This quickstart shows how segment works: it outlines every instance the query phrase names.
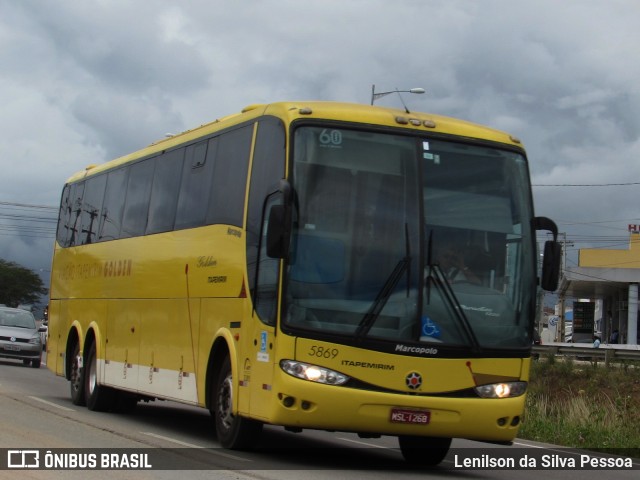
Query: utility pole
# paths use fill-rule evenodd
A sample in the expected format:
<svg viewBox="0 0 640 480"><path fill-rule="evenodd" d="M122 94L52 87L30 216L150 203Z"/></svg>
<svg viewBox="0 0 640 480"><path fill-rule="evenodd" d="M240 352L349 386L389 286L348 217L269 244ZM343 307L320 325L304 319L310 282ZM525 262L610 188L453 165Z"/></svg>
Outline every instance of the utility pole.
<svg viewBox="0 0 640 480"><path fill-rule="evenodd" d="M567 247L573 247L574 243L570 241L567 241L567 234L565 233L559 233L558 236L562 236L562 247L563 257L562 272L562 276L564 276L564 273L566 269L567 259Z"/></svg>
<svg viewBox="0 0 640 480"><path fill-rule="evenodd" d="M565 299L564 295L561 295L559 309L560 307L559 316L560 320L559 325L556 336L556 341L565 342ZM557 234L562 237L562 253L563 257L562 266L561 278L566 276L567 252L567 247L569 246L573 247L574 243L567 240L567 236L565 232Z"/></svg>

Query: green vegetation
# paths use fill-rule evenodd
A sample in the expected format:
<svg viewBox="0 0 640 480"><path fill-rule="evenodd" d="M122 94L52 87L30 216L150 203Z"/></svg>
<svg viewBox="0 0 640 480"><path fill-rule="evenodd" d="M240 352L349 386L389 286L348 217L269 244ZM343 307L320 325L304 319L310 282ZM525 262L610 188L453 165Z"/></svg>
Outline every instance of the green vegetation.
<svg viewBox="0 0 640 480"><path fill-rule="evenodd" d="M519 433L520 438L591 450L614 449L630 455L637 454L640 443L640 366L631 362L612 365L608 368L601 363L575 362L570 358L559 360L549 356L533 363L528 393L525 419Z"/></svg>
<svg viewBox="0 0 640 480"><path fill-rule="evenodd" d="M21 266L14 262L7 261L0 258L0 304L4 304L10 307L16 307L21 304L29 304L36 303L42 295L46 294L47 290L39 276L33 271Z"/></svg>

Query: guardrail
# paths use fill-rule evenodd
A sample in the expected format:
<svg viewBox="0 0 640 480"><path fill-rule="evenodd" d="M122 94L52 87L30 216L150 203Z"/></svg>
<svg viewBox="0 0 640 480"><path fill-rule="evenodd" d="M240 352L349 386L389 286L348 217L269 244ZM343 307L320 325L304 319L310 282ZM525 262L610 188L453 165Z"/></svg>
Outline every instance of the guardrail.
<svg viewBox="0 0 640 480"><path fill-rule="evenodd" d="M636 345L612 345L606 344L596 348L589 344L559 343L549 343L542 345L533 345L532 350L533 354L544 355L558 355L576 357L582 357L592 361L604 361L607 367L611 361L622 360L640 360L640 346Z"/></svg>

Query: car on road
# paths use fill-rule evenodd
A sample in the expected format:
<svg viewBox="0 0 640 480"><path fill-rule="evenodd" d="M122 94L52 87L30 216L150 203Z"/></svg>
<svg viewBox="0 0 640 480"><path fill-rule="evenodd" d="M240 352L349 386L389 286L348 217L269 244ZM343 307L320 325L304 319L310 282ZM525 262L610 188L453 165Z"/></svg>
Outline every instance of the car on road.
<svg viewBox="0 0 640 480"><path fill-rule="evenodd" d="M41 331L42 327L38 327L35 319L32 313L25 310L6 307L0 307L0 357L13 359L22 360L25 365L30 365L34 368L39 368L41 364L42 352Z"/></svg>
<svg viewBox="0 0 640 480"><path fill-rule="evenodd" d="M40 325L41 328L39 329L41 337L41 341L43 350L46 350L47 337L48 333L48 306L47 304L44 308L43 313L43 317L42 321Z"/></svg>
<svg viewBox="0 0 640 480"><path fill-rule="evenodd" d="M39 330L41 341L43 351L44 350L46 350L46 346L48 330L48 322L45 320L43 320L40 325Z"/></svg>

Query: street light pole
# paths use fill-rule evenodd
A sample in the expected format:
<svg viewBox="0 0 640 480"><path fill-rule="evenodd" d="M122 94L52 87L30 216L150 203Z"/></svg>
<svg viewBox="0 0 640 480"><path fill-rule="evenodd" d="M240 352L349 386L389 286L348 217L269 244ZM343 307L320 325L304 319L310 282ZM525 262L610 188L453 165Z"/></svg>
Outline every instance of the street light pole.
<svg viewBox="0 0 640 480"><path fill-rule="evenodd" d="M426 91L422 88L412 88L408 90L399 90L396 88L395 90L383 92L375 92L375 84L372 85L371 100L371 105L374 105L375 100L384 96L394 93L405 93L422 94Z"/></svg>

